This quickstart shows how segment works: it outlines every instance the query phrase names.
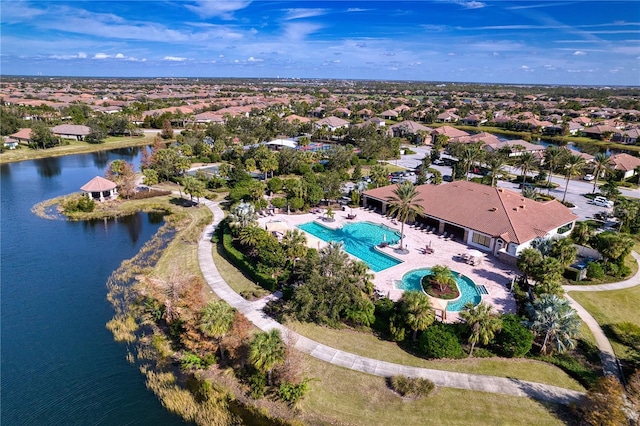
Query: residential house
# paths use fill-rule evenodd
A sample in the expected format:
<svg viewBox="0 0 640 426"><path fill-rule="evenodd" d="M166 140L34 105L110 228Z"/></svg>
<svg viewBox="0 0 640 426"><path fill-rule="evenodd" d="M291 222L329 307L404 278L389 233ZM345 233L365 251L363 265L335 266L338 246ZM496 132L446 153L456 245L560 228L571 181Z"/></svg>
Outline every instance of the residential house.
<svg viewBox="0 0 640 426"><path fill-rule="evenodd" d="M31 143L32 132L30 128L24 128L22 129L21 129L17 132L13 134L9 135L9 137L19 142L20 143L27 144L27 145Z"/></svg>
<svg viewBox="0 0 640 426"><path fill-rule="evenodd" d="M414 142L421 144L431 139L426 135L430 135L433 129L411 120L406 120L390 126L389 131L392 136L410 139Z"/></svg>
<svg viewBox="0 0 640 426"><path fill-rule="evenodd" d="M640 167L640 158L631 155L626 153L621 153L610 156L610 161L613 165L613 169L620 173L622 179L627 179L637 174L637 168Z"/></svg>
<svg viewBox="0 0 640 426"><path fill-rule="evenodd" d="M432 143L436 143L435 142L437 135L441 134L446 136L450 139L465 136L469 136L470 134L464 131L455 128L450 126L443 126L434 129L431 133L432 139Z"/></svg>
<svg viewBox="0 0 640 426"><path fill-rule="evenodd" d="M439 185L421 185L416 187L418 194L417 199L424 200L418 202L424 209L424 214L417 217L416 222L435 227L438 234L446 233L464 244L490 253L506 263L515 264L519 253L538 238L563 237L569 235L578 217L558 201L539 202L524 197L518 192L503 188L496 188L468 181L456 181L451 183ZM385 214L388 208L388 199L392 196L396 185L391 185L362 192L364 207L373 207Z"/></svg>
<svg viewBox="0 0 640 426"><path fill-rule="evenodd" d="M613 134L612 141L621 143L626 144L633 145L638 143L640 134L640 128L631 128L624 130L618 130Z"/></svg>
<svg viewBox="0 0 640 426"><path fill-rule="evenodd" d="M349 128L350 122L341 118L333 116L329 116L321 119L315 122L314 125L317 128L327 127L329 130L334 131L341 128Z"/></svg>
<svg viewBox="0 0 640 426"><path fill-rule="evenodd" d="M83 125L79 125L63 124L51 128L52 133L57 136L64 139L75 139L79 141L83 141L85 137L91 133L91 128Z"/></svg>
<svg viewBox="0 0 640 426"><path fill-rule="evenodd" d="M386 110L381 113L382 118L386 120L397 120L400 114L399 113L397 110Z"/></svg>
<svg viewBox="0 0 640 426"><path fill-rule="evenodd" d="M471 114L466 117L460 120L461 124L463 125L474 126L478 126L488 121L482 116L475 114Z"/></svg>
<svg viewBox="0 0 640 426"><path fill-rule="evenodd" d="M446 111L446 112L440 114L436 117L436 121L439 122L443 122L448 123L457 122L460 118L459 116L451 112Z"/></svg>

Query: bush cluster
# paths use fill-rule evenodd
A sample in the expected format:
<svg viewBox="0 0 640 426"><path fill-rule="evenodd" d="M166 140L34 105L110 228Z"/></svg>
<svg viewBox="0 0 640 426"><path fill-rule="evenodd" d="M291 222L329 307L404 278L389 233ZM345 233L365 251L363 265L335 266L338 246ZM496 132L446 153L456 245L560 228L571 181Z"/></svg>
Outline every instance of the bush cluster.
<svg viewBox="0 0 640 426"><path fill-rule="evenodd" d="M63 204L63 209L65 213L84 212L93 212L95 208L95 202L93 199L83 196L79 196L75 197L72 197L66 200Z"/></svg>
<svg viewBox="0 0 640 426"><path fill-rule="evenodd" d="M414 378L401 375L390 377L390 387L396 392L405 397L421 397L428 396L435 388L435 384L430 380L422 378Z"/></svg>

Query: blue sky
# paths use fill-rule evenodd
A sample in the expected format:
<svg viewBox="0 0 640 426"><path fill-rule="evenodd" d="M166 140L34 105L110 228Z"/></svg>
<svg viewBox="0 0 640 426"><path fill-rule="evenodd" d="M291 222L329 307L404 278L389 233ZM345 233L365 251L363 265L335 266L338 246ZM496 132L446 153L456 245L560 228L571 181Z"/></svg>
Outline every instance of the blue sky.
<svg viewBox="0 0 640 426"><path fill-rule="evenodd" d="M518 1L445 0L435 1L321 1L293 2L236 0L94 1L37 1L1 0L0 5L1 74L82 76L326 78L445 81L537 84L614 85L640 85L640 1L562 1L540 0Z"/></svg>

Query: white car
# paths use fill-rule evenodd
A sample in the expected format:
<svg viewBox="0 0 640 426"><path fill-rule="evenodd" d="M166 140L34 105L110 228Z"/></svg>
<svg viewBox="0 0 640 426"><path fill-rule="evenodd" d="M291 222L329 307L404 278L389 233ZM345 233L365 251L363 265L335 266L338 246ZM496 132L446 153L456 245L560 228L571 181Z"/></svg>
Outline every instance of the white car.
<svg viewBox="0 0 640 426"><path fill-rule="evenodd" d="M583 180L587 181L591 181L595 178L593 174L586 174L583 178Z"/></svg>
<svg viewBox="0 0 640 426"><path fill-rule="evenodd" d="M613 207L614 203L606 198L601 196L594 197L593 204L597 206L609 208Z"/></svg>

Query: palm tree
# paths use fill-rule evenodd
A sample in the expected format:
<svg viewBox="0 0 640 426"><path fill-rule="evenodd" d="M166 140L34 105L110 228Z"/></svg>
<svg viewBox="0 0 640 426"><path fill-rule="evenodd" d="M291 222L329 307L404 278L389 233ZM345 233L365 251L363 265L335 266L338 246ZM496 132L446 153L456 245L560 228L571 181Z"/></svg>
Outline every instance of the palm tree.
<svg viewBox="0 0 640 426"><path fill-rule="evenodd" d="M471 329L471 334L468 340L471 345L469 356L471 358L476 343L480 342L485 346L494 338L496 333L502 328L502 322L498 314L492 311L492 306L482 302L475 307L472 302L468 302L460 312L460 316Z"/></svg>
<svg viewBox="0 0 640 426"><path fill-rule="evenodd" d="M496 182L497 175L502 171L502 167L506 164L505 158L500 155L494 155L488 160L487 166L491 174L491 186L494 187Z"/></svg>
<svg viewBox="0 0 640 426"><path fill-rule="evenodd" d="M292 263L292 267L295 268L296 260L305 256L308 250L306 243L307 241L305 234L296 229L292 230L287 230L284 235L282 239L282 245L284 246L285 252L288 258Z"/></svg>
<svg viewBox="0 0 640 426"><path fill-rule="evenodd" d="M415 187L412 183L405 181L405 182L397 186L397 187L393 192L394 195L387 198L389 205L388 216L394 216L401 221L401 229L400 250L404 252L404 246L403 242L404 238L404 226L406 221L414 219L416 215L424 214L424 207L418 203L424 200L421 198L415 198L419 195Z"/></svg>
<svg viewBox="0 0 640 426"><path fill-rule="evenodd" d="M454 276L449 267L441 265L434 265L431 269L431 274L430 279L431 283L438 284L440 292L444 292L448 287L456 285L456 281Z"/></svg>
<svg viewBox="0 0 640 426"><path fill-rule="evenodd" d="M561 353L574 347L576 343L575 339L580 333L581 320L574 309L570 307L568 300L555 295L544 294L539 298L527 305L527 310L530 320L527 324L537 335L545 335L541 347L541 354L548 354L547 344L552 343L555 350Z"/></svg>
<svg viewBox="0 0 640 426"><path fill-rule="evenodd" d="M516 157L515 161L517 166L521 168L522 174L522 181L523 185L526 182L527 174L537 164L537 160L532 153L527 151L528 152L523 152L518 156Z"/></svg>
<svg viewBox="0 0 640 426"><path fill-rule="evenodd" d="M250 343L249 360L257 370L267 374L268 385L271 385L271 379L272 371L275 366L284 362L286 355L286 347L281 337L279 329L273 329L268 332L256 333Z"/></svg>
<svg viewBox="0 0 640 426"><path fill-rule="evenodd" d="M241 229L238 235L239 243L246 247L251 251L250 255L253 256L255 253L255 249L260 242L265 238L267 234L265 230L260 227L256 225L249 225L251 226L246 226Z"/></svg>
<svg viewBox="0 0 640 426"><path fill-rule="evenodd" d="M591 227L588 222L577 222L574 226L571 235L571 239L577 244L581 245L585 245L589 240L593 234L593 231Z"/></svg>
<svg viewBox="0 0 640 426"><path fill-rule="evenodd" d="M551 185L551 181L554 171L556 171L560 164L562 164L564 157L568 154L568 150L565 148L561 149L555 146L548 146L545 150L544 157L545 167L548 172L547 182L548 194L550 193Z"/></svg>
<svg viewBox="0 0 640 426"><path fill-rule="evenodd" d="M592 193L595 193L597 189L598 180L602 175L606 175L610 171L613 164L611 161L610 156L604 153L597 153L594 157L593 161L593 165L594 183Z"/></svg>
<svg viewBox="0 0 640 426"><path fill-rule="evenodd" d="M525 282L528 283L528 277L532 276L543 261L543 257L541 252L534 248L526 248L522 250L518 256L517 263L517 267L523 272L524 276Z"/></svg>
<svg viewBox="0 0 640 426"><path fill-rule="evenodd" d="M217 339L220 353L221 361L224 361L224 353L222 344L222 340L227 333L231 330L235 316L235 310L225 302L221 301L212 301L207 304L201 312L200 327L204 334Z"/></svg>
<svg viewBox="0 0 640 426"><path fill-rule="evenodd" d="M480 143L465 145L462 149L458 150L457 156L460 161L463 165L465 173L466 180L469 180L469 172L472 165L476 162L481 160L483 156L484 152L481 147Z"/></svg>
<svg viewBox="0 0 640 426"><path fill-rule="evenodd" d="M561 238L553 241L552 246L551 255L557 259L564 267L568 266L575 261L575 259L578 253L578 249L573 245L573 241L569 238Z"/></svg>
<svg viewBox="0 0 640 426"><path fill-rule="evenodd" d="M581 173L584 168L586 164L584 158L578 155L572 154L565 159L563 170L566 180L564 193L562 201L564 203L566 199L566 194L568 189L568 185L571 178Z"/></svg>
<svg viewBox="0 0 640 426"><path fill-rule="evenodd" d="M406 323L413 331L413 340L415 341L417 337L417 332L425 329L433 323L435 319L435 312L430 303L429 298L425 293L417 291L405 291L402 297L401 304Z"/></svg>

